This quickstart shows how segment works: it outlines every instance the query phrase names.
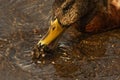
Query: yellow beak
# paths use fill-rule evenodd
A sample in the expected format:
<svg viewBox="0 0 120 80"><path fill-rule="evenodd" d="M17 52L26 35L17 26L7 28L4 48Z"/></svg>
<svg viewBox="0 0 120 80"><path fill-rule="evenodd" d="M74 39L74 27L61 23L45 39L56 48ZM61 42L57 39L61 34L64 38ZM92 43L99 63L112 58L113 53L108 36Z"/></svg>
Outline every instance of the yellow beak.
<svg viewBox="0 0 120 80"><path fill-rule="evenodd" d="M59 23L57 19L56 20L52 22L51 20L51 26L50 26L48 31L44 37L43 35L43 37L38 43L38 45L49 45L51 43L61 35L65 29L65 28L62 27Z"/></svg>

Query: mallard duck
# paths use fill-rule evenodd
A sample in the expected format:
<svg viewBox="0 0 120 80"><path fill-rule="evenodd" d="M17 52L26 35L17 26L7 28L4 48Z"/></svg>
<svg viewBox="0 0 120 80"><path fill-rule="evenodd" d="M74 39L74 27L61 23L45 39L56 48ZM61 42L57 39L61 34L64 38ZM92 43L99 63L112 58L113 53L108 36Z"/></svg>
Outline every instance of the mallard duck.
<svg viewBox="0 0 120 80"><path fill-rule="evenodd" d="M116 9L116 8L112 3L113 0L55 0L52 7L53 15L53 19L51 21L51 26L50 26L48 31L44 37L38 42L37 46L40 47L45 48L42 46L48 46L52 44L51 49L54 49L58 41L62 35L68 28L72 26L77 28L80 31L84 33L85 32L96 32L104 30L111 29L115 27L119 27L120 23L120 10ZM111 26L107 25L110 24Z"/></svg>

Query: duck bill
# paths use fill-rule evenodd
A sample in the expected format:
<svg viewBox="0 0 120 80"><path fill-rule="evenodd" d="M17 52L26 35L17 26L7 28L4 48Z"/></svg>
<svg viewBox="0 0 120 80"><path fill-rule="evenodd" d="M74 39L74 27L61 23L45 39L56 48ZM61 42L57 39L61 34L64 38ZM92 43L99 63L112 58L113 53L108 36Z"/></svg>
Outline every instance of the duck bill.
<svg viewBox="0 0 120 80"><path fill-rule="evenodd" d="M45 46L51 46L49 47L53 49L55 47L59 40L61 36L65 30L65 27L62 27L61 23L60 25L57 19L56 20L52 22L51 20L51 26L50 26L48 31L44 37L43 35L43 38L39 41L37 45L40 46L44 45Z"/></svg>

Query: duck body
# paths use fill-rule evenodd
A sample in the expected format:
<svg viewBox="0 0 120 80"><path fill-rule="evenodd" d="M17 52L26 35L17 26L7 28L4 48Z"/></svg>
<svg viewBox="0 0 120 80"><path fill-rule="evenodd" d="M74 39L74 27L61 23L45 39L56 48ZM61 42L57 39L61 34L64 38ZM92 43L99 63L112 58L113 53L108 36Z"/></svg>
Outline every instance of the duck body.
<svg viewBox="0 0 120 80"><path fill-rule="evenodd" d="M86 25L85 28L86 32L96 32L94 33L98 32L101 32L111 30L115 28L120 28L120 8L119 10L117 6L116 8L116 4L112 4L112 3L113 2L109 3L107 8L109 9L105 10L102 10L97 12L93 19L89 22L90 23ZM120 6L120 1L119 4ZM112 0L114 1L116 0Z"/></svg>

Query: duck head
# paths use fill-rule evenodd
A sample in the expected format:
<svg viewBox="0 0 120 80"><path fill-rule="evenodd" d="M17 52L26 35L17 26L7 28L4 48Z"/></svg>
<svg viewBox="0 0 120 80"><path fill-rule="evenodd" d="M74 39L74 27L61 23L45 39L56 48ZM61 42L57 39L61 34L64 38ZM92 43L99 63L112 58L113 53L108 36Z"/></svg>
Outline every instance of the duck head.
<svg viewBox="0 0 120 80"><path fill-rule="evenodd" d="M75 24L77 24L82 32L83 29L84 31L84 26L94 17L96 10L97 12L97 7L95 6L99 5L96 3L100 3L98 2L103 0L55 0L52 7L53 15L53 19L55 20L51 20L51 24L48 31L44 37L43 35L43 38L38 42L37 46L40 48L44 49L46 46L50 48L50 49L54 49L59 40L61 36L67 28L74 25ZM104 0L106 1L108 0Z"/></svg>

